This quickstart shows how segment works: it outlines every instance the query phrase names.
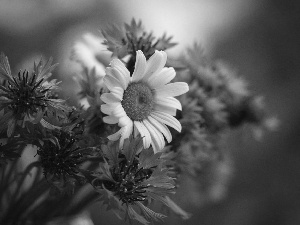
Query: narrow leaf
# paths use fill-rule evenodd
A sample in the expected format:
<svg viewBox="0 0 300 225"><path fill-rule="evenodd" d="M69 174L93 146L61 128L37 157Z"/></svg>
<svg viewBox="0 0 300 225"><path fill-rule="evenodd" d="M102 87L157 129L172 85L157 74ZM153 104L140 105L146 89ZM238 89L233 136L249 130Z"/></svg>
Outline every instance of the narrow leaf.
<svg viewBox="0 0 300 225"><path fill-rule="evenodd" d="M1 74L3 78L10 80L12 80L11 70L10 67L8 59L3 52L1 52L0 57L0 76Z"/></svg>

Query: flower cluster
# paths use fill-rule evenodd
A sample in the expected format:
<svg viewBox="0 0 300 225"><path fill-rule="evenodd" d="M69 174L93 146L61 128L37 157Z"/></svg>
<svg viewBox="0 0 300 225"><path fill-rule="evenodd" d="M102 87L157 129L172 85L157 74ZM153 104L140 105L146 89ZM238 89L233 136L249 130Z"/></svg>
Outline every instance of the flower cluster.
<svg viewBox="0 0 300 225"><path fill-rule="evenodd" d="M244 79L226 64L222 62L215 62L209 59L204 55L203 50L197 43L192 48L188 48L179 60L181 65L181 69L178 73L177 79L179 79L189 83L189 91L186 95L178 97L182 105L182 113L177 116L182 125L183 129L181 134L175 134L176 145L172 149L179 153L178 162L180 169L185 171L194 176L205 171L206 165L210 163L214 164L216 160L223 159L228 153L223 151L224 146L223 139L224 135L234 129L246 124L252 125L255 129L255 137L260 137L264 129L272 130L277 126L277 122L275 118L268 118L264 105L258 100L262 98L254 94L249 89Z"/></svg>
<svg viewBox="0 0 300 225"><path fill-rule="evenodd" d="M261 99L249 90L244 80L225 64L208 60L199 46L195 45L179 58L167 62L166 50L176 45L165 35L158 39L150 32L146 32L141 22L137 22L133 19L130 24L125 24L121 27L114 25L102 30L102 34L105 39L89 34L84 35L81 41L75 42L71 54L71 59L79 64L81 75L76 79L80 87L75 104L69 105L68 101L59 98L58 83L55 79L49 80L56 65L52 65L52 58L45 63L41 60L33 65L33 71L23 70L16 75L12 74L7 57L2 53L0 59L0 224L48 224L55 217L63 217L57 221L64 221L64 217L79 213L85 208L98 200L121 219L147 224L165 219L167 212L173 212L185 220L191 216L170 199L170 195L175 194L183 176L188 176L192 184L199 185L198 192L202 202L218 200L225 196L227 186L232 174L231 158L225 147L226 134L246 123L255 125L261 135L261 129L274 127L276 120L268 118ZM20 173L17 169L27 147L34 160ZM111 55L102 56L102 51L106 46ZM30 173L31 181L26 181Z"/></svg>
<svg viewBox="0 0 300 225"><path fill-rule="evenodd" d="M173 194L175 190L175 180L170 176L172 168L166 166L168 158L163 152L154 153L153 148L144 149L141 136L134 138L131 136L124 141L124 147L120 150L117 142L111 142L106 146L102 147L104 162L100 164L100 170L91 177L91 183L101 195L100 200L110 208L112 208L118 217L133 219L138 221L143 224L149 224L148 220L159 221L167 216L156 212L149 208L155 200L168 207L183 218L187 219L189 215L173 202L167 195Z"/></svg>

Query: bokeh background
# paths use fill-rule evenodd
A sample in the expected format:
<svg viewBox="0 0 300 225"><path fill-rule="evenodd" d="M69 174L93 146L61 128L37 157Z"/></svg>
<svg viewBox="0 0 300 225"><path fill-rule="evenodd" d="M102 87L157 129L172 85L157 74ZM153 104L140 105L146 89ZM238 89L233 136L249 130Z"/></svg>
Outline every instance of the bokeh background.
<svg viewBox="0 0 300 225"><path fill-rule="evenodd" d="M165 224L238 225L254 225L276 224L296 225L300 224L300 96L300 2L296 0L175 0L154 0L148 1L134 0L0 0L0 50L8 56L13 69L17 71L41 56L47 58L51 56L60 64L55 75L68 84L64 90L69 93L76 92L72 77L76 75L76 66L69 61L72 46L86 31L100 36L99 29L109 23L129 23L132 18L141 19L148 30L152 30L155 35L160 36L165 32L173 36L178 45L168 53L175 56L182 54L185 48L198 41L203 47L207 55L213 59L222 59L237 69L245 78L253 91L264 96L269 114L277 116L281 123L277 132L266 133L261 142L256 141L248 134L249 130L244 128L234 131L228 138L226 146L230 151L234 172L225 198L210 203L201 201L201 196L187 190L188 180L183 182L175 198L184 209L193 213L191 220L183 221L175 217L167 218ZM95 224L117 224L109 213L104 213L98 204L90 208L91 217Z"/></svg>

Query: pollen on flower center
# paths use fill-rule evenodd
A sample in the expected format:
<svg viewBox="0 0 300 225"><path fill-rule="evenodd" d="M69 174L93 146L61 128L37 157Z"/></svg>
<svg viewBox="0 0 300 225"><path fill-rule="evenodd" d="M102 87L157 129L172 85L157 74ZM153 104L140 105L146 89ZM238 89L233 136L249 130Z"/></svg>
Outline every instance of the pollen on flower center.
<svg viewBox="0 0 300 225"><path fill-rule="evenodd" d="M126 113L129 118L135 121L141 121L145 119L149 116L153 109L153 105L154 97L152 92L149 86L143 83L139 82L137 83L130 83L127 88L124 92L123 99L121 103Z"/></svg>

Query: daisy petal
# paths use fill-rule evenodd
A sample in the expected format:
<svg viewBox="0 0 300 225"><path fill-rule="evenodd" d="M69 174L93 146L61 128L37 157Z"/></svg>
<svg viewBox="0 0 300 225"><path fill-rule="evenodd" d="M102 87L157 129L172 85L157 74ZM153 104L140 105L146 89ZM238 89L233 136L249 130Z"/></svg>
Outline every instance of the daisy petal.
<svg viewBox="0 0 300 225"><path fill-rule="evenodd" d="M119 118L126 116L126 111L125 113L124 109L120 103L115 107L115 108L112 113L113 115Z"/></svg>
<svg viewBox="0 0 300 225"><path fill-rule="evenodd" d="M120 72L125 78L127 82L127 84L129 83L130 79L130 73L123 63L118 59L113 59L111 63L110 62L111 66L112 67L117 68L118 72L119 70Z"/></svg>
<svg viewBox="0 0 300 225"><path fill-rule="evenodd" d="M160 132L164 135L168 143L170 143L172 140L172 136L170 130L166 127L167 126L159 122L151 116L149 116L148 119L151 124Z"/></svg>
<svg viewBox="0 0 300 225"><path fill-rule="evenodd" d="M155 111L151 113L151 116L155 119L162 123L167 125L173 128L179 132L181 132L182 127L181 126L180 122L177 119L170 115L166 113L162 112Z"/></svg>
<svg viewBox="0 0 300 225"><path fill-rule="evenodd" d="M170 107L163 104L155 104L154 109L154 110L166 113L171 115L172 116L176 116L176 108Z"/></svg>
<svg viewBox="0 0 300 225"><path fill-rule="evenodd" d="M127 125L121 128L122 129L120 141L119 145L120 149L122 149L124 142L124 141L126 138L130 138L128 137L132 134L133 128L133 123L130 119L130 121L128 121Z"/></svg>
<svg viewBox="0 0 300 225"><path fill-rule="evenodd" d="M118 104L102 104L100 107L101 111L106 114L109 115L111 115L113 110L115 109Z"/></svg>
<svg viewBox="0 0 300 225"><path fill-rule="evenodd" d="M132 122L132 121L127 115L119 119L119 121L118 126L123 127Z"/></svg>
<svg viewBox="0 0 300 225"><path fill-rule="evenodd" d="M112 94L118 99L121 101L123 98L124 89L123 89L120 87L115 87L115 88L111 90L111 94Z"/></svg>
<svg viewBox="0 0 300 225"><path fill-rule="evenodd" d="M148 82L149 86L155 89L164 85L168 83L176 76L176 72L175 72L174 68L170 67L171 68L164 68L156 75L151 77Z"/></svg>
<svg viewBox="0 0 300 225"><path fill-rule="evenodd" d="M146 59L142 51L140 50L139 49L136 53L136 58L135 67L134 71L132 75L132 81L135 82L136 82L142 79L145 73L146 67Z"/></svg>
<svg viewBox="0 0 300 225"><path fill-rule="evenodd" d="M140 134L138 130L139 129L134 129L134 137L136 137ZM141 136L142 138L142 135Z"/></svg>
<svg viewBox="0 0 300 225"><path fill-rule="evenodd" d="M127 88L128 84L127 79L126 81L126 76L123 74L121 73L123 72L118 69L119 68L114 67L110 67L106 69L107 76L108 75L109 75L117 79L119 82L122 88L125 89Z"/></svg>
<svg viewBox="0 0 300 225"><path fill-rule="evenodd" d="M174 82L176 83L171 83L157 89L155 91L157 95L157 96L162 97L170 97L177 96L181 95L185 93L189 90L188 84L184 82Z"/></svg>
<svg viewBox="0 0 300 225"><path fill-rule="evenodd" d="M114 77L110 75L106 74L104 78L103 79L104 83L109 90L112 90L116 87L122 88L121 84L120 84L119 80L118 80Z"/></svg>
<svg viewBox="0 0 300 225"><path fill-rule="evenodd" d="M154 152L155 153L163 149L165 143L164 139L162 135L148 120L144 120L143 123L148 130L150 134L151 138L151 142Z"/></svg>
<svg viewBox="0 0 300 225"><path fill-rule="evenodd" d="M146 81L152 77L152 76L156 75L156 73L161 71L164 66L165 66L167 58L167 54L163 51L158 51L156 50L154 54L151 56L147 62L147 66L146 69L145 74L142 80L145 81Z"/></svg>
<svg viewBox="0 0 300 225"><path fill-rule="evenodd" d="M105 116L104 118L103 116L103 121L106 123L111 124L115 124L119 122L118 118L117 118L114 116Z"/></svg>
<svg viewBox="0 0 300 225"><path fill-rule="evenodd" d="M149 132L146 127L142 123L138 121L134 121L134 125L137 130L138 128L139 134L140 132L142 139L143 137L143 144L145 149L149 148L151 143L151 137Z"/></svg>
<svg viewBox="0 0 300 225"><path fill-rule="evenodd" d="M100 98L102 101L108 104L111 103L115 103L120 102L120 100L116 98L113 94L109 93L103 93Z"/></svg>
<svg viewBox="0 0 300 225"><path fill-rule="evenodd" d="M182 110L182 106L181 104L176 98L172 97L163 97L157 96L155 100L156 103L160 105L164 105L166 106L175 108L179 110Z"/></svg>

